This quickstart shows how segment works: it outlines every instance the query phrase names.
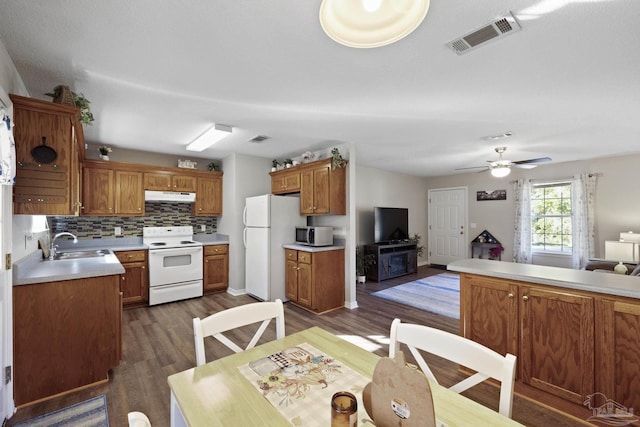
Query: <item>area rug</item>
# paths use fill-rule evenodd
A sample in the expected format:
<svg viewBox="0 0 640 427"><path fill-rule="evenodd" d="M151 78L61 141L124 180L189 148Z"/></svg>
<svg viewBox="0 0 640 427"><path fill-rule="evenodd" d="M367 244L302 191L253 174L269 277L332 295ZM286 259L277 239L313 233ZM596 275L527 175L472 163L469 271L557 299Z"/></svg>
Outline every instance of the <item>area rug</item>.
<svg viewBox="0 0 640 427"><path fill-rule="evenodd" d="M437 275L431 276L383 290L372 293L374 296L386 299L452 318L459 319L460 305L460 294L459 275L451 273L442 273Z"/></svg>
<svg viewBox="0 0 640 427"><path fill-rule="evenodd" d="M38 417L15 424L14 427L109 427L108 415L105 395L101 395L96 397L73 405Z"/></svg>

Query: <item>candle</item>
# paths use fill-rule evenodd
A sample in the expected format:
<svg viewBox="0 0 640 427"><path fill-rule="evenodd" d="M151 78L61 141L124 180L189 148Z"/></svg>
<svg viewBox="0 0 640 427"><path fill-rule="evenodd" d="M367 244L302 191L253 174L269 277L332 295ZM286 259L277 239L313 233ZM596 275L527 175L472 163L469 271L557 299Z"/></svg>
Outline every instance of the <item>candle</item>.
<svg viewBox="0 0 640 427"><path fill-rule="evenodd" d="M348 392L342 391L334 394L331 401L331 427L357 427L357 400L355 396Z"/></svg>

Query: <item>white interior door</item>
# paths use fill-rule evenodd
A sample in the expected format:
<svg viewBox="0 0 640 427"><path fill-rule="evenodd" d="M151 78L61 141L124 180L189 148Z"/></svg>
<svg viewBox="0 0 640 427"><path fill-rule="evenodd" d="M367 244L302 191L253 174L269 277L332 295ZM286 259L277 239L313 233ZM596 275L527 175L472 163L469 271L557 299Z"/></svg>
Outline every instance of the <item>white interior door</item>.
<svg viewBox="0 0 640 427"><path fill-rule="evenodd" d="M428 251L430 264L445 265L456 260L468 258L467 217L467 187L428 190L429 234L429 244Z"/></svg>
<svg viewBox="0 0 640 427"><path fill-rule="evenodd" d="M5 368L12 366L12 281L11 270L7 268L5 261L11 252L11 219L12 187L7 185L0 185L0 300L0 331L2 336L0 342L0 422L10 417L14 413L13 394L13 377L6 383Z"/></svg>

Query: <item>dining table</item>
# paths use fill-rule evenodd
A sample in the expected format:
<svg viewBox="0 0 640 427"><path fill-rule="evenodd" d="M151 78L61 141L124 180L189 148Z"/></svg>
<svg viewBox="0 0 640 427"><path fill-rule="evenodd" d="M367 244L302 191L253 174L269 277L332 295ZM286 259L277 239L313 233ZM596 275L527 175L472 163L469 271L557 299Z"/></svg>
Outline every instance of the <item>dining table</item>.
<svg viewBox="0 0 640 427"><path fill-rule="evenodd" d="M251 349L220 358L207 363L169 376L168 381L171 392L171 427L251 426L274 427L295 425L306 426L330 426L330 397L326 399L313 394L317 388L327 395L340 391L350 391L357 397L358 413L358 426L367 427L375 426L363 407L362 386L371 380L375 368L381 357L338 336L318 327L312 327L279 339L265 343ZM474 426L517 426L521 424L430 380L430 385L437 427ZM317 374L318 370L311 369L306 378L314 380L292 385L291 381L287 382L288 389L279 388L275 376L265 375L263 363L279 362L272 357L291 350L295 353L317 353L307 360L321 366L324 374ZM307 411L295 416L287 416L296 406ZM344 377L346 382L328 381L327 376L331 378ZM332 371L340 371L340 375L333 375Z"/></svg>

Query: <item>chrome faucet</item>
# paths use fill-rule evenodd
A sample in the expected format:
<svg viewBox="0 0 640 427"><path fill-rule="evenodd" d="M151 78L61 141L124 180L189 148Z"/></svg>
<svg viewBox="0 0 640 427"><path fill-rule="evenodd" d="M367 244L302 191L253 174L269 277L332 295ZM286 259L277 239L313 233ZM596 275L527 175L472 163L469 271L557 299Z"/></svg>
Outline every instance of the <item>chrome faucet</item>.
<svg viewBox="0 0 640 427"><path fill-rule="evenodd" d="M65 235L73 237L73 242L77 244L77 238L74 234L67 232L60 232L62 233L58 233L52 238L50 246L49 256L49 260L54 260L57 250L58 245L55 245L55 241L60 237Z"/></svg>

